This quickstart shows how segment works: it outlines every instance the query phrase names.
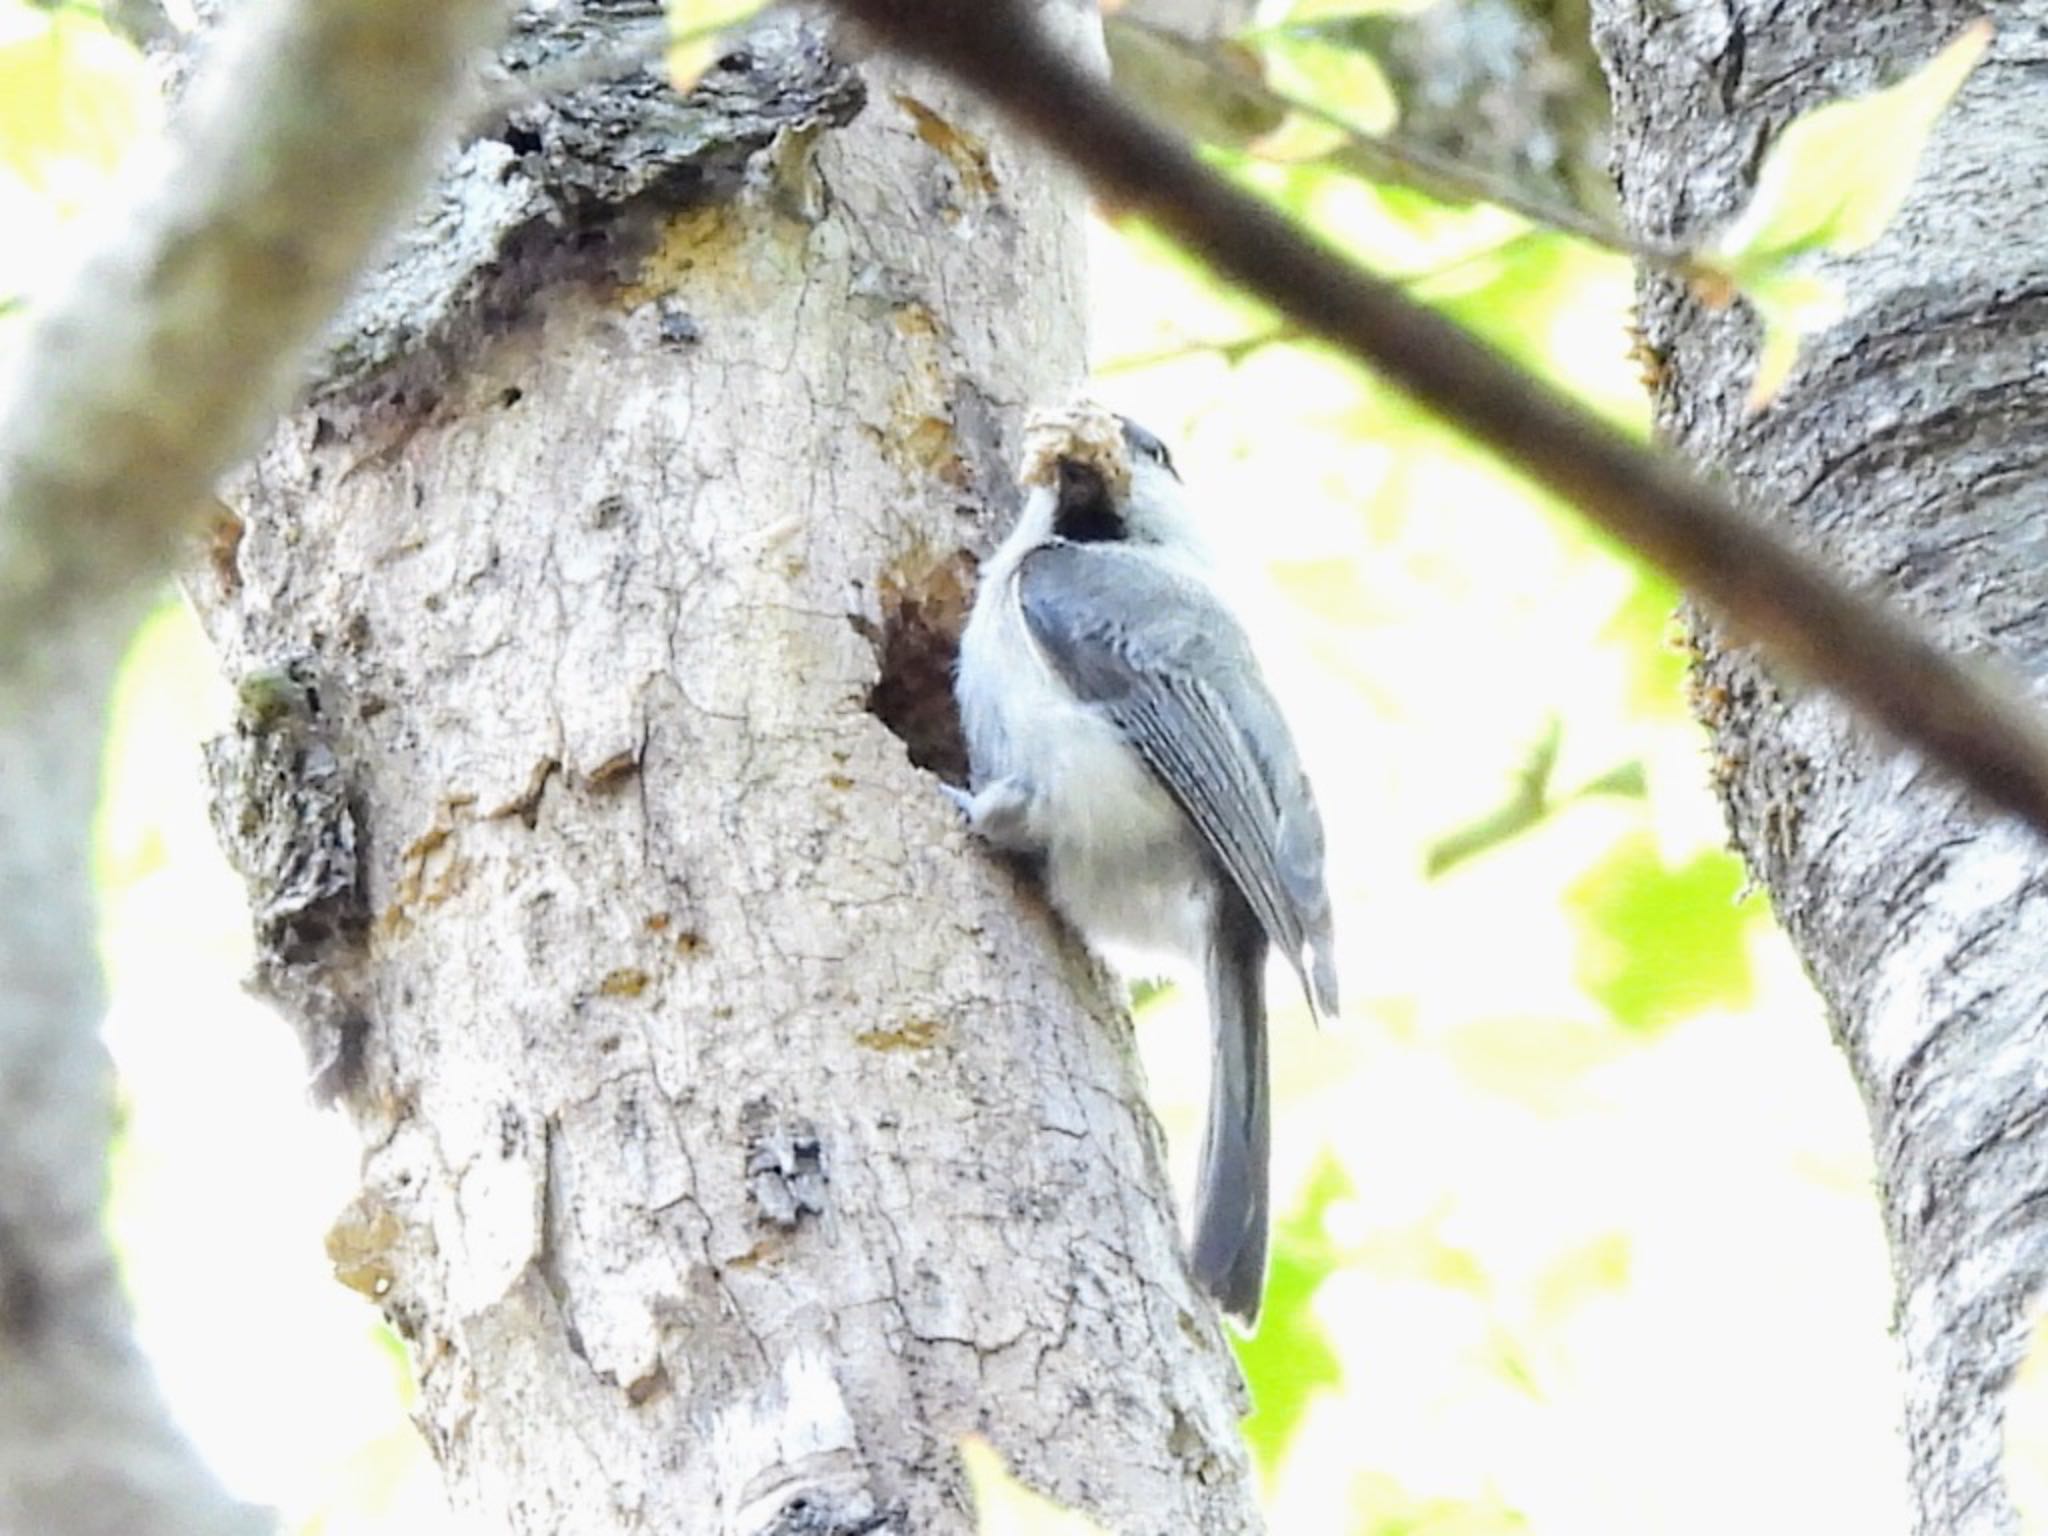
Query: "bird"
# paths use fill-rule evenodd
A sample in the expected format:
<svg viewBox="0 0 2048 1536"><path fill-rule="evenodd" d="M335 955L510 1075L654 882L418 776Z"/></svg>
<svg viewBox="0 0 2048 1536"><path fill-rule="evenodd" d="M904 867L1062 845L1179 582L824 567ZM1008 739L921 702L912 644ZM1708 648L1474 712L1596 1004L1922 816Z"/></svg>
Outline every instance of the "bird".
<svg viewBox="0 0 2048 1536"><path fill-rule="evenodd" d="M1210 1094L1195 1195L1188 1263L1198 1284L1249 1331L1258 1322L1268 1262L1271 1102L1264 974L1269 947L1287 959L1316 1018L1335 1017L1339 1000L1322 823L1290 729L1260 670L1246 631L1224 597L1172 455L1159 437L1133 421L1087 404L1039 415L1028 432L1021 513L983 567L960 645L955 689L968 751L968 788L951 791L972 832L994 847L1035 860L1054 908L1100 953L1170 958L1202 975L1213 1044Z"/></svg>

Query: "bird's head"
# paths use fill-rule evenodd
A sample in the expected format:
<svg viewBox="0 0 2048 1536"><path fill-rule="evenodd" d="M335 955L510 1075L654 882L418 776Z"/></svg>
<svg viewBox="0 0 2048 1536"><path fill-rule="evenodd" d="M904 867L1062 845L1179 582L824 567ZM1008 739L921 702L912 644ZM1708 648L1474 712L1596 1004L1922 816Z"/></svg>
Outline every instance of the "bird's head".
<svg viewBox="0 0 2048 1536"><path fill-rule="evenodd" d="M1118 417L1113 459L1095 444L1080 441L1055 456L1050 488L1053 493L1051 533L1074 542L1120 542L1177 547L1197 542L1178 473L1163 442L1152 432L1127 418Z"/></svg>

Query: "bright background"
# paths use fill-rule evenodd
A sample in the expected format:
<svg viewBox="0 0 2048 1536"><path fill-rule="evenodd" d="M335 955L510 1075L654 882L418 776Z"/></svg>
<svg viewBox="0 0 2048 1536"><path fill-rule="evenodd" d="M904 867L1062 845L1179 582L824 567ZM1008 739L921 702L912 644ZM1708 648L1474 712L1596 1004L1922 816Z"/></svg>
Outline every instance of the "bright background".
<svg viewBox="0 0 2048 1536"><path fill-rule="evenodd" d="M1906 1527L1888 1277L1861 1111L1797 962L1724 846L1703 739L1685 711L1670 591L1375 382L1313 350L1271 341L1270 321L1231 299L1140 230L1103 227L1096 242L1097 351L1105 396L1167 436L1254 613L1330 822L1347 1013L1318 1033L1276 978L1276 1256L1266 1320L1242 1352L1260 1408L1249 1424L1276 1532L1374 1535L1899 1532ZM124 1096L110 1216L146 1344L179 1416L226 1480L306 1532L446 1530L431 1467L408 1424L404 1354L368 1305L330 1279L320 1240L353 1185L347 1128L309 1109L289 1032L240 995L247 918L206 823L196 744L224 718L222 691L190 618L172 604L141 635L117 704L100 845L113 1048ZM1235 161L1275 200L1602 412L1640 430L1644 404L1627 359L1627 268L1493 211L1452 211L1322 169ZM144 75L83 9L0 0L0 300L11 311L64 271L89 211L122 205L116 164L157 130ZM1140 1010L1147 1072L1185 1177L1199 1127L1204 1024L1170 992ZM1354 69L1329 77L1337 108L1384 114L1384 95ZM1471 851L1432 875L1432 852L1454 841ZM0 357L22 328L0 317Z"/></svg>

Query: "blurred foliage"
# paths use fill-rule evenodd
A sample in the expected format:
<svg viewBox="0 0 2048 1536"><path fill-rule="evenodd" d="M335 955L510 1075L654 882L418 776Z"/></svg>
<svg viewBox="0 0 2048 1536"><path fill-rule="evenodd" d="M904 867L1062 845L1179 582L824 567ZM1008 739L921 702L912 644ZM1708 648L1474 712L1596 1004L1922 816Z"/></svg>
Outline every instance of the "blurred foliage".
<svg viewBox="0 0 2048 1536"><path fill-rule="evenodd" d="M1399 130L1403 140L1422 145L1532 196L1610 217L1616 201L1608 172L1608 102L1605 82L1591 45L1584 0L1439 0L1433 4L1395 7L1296 22L1375 58L1400 104Z"/></svg>
<svg viewBox="0 0 2048 1536"><path fill-rule="evenodd" d="M1348 1176L1335 1161L1327 1158L1317 1165L1295 1210L1274 1224L1263 1313L1256 1334L1238 1341L1238 1360L1257 1389L1255 1411L1245 1424L1246 1440L1269 1478L1294 1435L1315 1391L1341 1385L1341 1367L1312 1305L1316 1290L1341 1259L1324 1226L1332 1205L1353 1195Z"/></svg>
<svg viewBox="0 0 2048 1536"><path fill-rule="evenodd" d="M1103 393L1169 436L1265 647L1326 807L1348 1014L1319 1032L1276 985L1275 1245L1263 1327L1237 1347L1257 1409L1247 1423L1276 1530L1339 1536L1891 1531L1904 1529L1884 1259L1859 1111L1814 1002L1763 901L1740 902L1672 643L1673 591L1393 391L1276 326L1138 225L1097 231L1095 293ZM305 1108L290 1037L237 992L246 920L204 823L194 745L221 708L202 644L183 610L167 609L142 638L118 700L100 848L114 1001L107 1031L128 1095L112 1217L148 1347L179 1414L239 1492L279 1504L299 1531L444 1530L426 1457L404 1421L408 1380L397 1341L326 1275L319 1234L354 1179L349 1137ZM1646 412L1628 354L1629 270L1487 206L1452 207L1320 161L1277 161L1239 149L1217 159L1293 215L1606 417L1642 431ZM0 3L0 295L33 294L72 259L72 217L103 200L124 149L156 123L139 64L83 13ZM1205 1097L1199 997L1152 991L1139 1021L1148 1077L1185 1188ZM1383 121L1392 97L1363 63L1295 53L1293 85L1347 118ZM1376 9L1310 0L1293 20Z"/></svg>
<svg viewBox="0 0 2048 1536"><path fill-rule="evenodd" d="M1428 206L1494 203L1542 226L1636 255L1684 278L1698 301L1716 309L1744 299L1760 321L1762 337L1747 406L1755 412L1773 400L1796 361L1801 339L1835 323L1846 299L1839 285L1806 258L1863 249L1877 238L1905 203L1932 127L1988 49L1993 23L1982 17L1962 29L1930 62L1884 90L1811 108L1780 129L1765 154L1746 208L1695 249L1632 237L1623 227L1606 173L1608 110L1582 0L1436 0L1436 4L1335 5L1298 0L1275 7L1275 24L1232 38L1196 41L1152 22L1112 16L1109 51L1123 92L1202 143L1267 161L1302 163L1363 178L1389 200L1402 189Z"/></svg>
<svg viewBox="0 0 2048 1536"><path fill-rule="evenodd" d="M1508 795L1497 807L1434 840L1426 850L1425 869L1432 878L1527 831L1572 802L1590 795L1613 795L1640 798L1647 792L1642 766L1635 762L1621 763L1575 789L1559 795L1552 782L1561 741L1561 723L1553 716L1547 723L1542 736L1515 774Z"/></svg>
<svg viewBox="0 0 2048 1536"><path fill-rule="evenodd" d="M145 66L130 45L113 35L87 6L42 7L19 0L0 0L0 232L0 318L62 269L66 245L59 233L103 197L128 152L155 127L159 114Z"/></svg>
<svg viewBox="0 0 2048 1536"><path fill-rule="evenodd" d="M1667 865L1646 831L1620 841L1594 870L1568 889L1565 898L1582 923L1579 966L1580 981L1620 1024L1632 1029L1653 1029L1712 1005L1745 1006L1751 995L1744 912L1736 905L1744 877L1738 861L1725 851L1704 850L1677 869Z"/></svg>
<svg viewBox="0 0 2048 1536"><path fill-rule="evenodd" d="M1329 35L1313 32L1286 31L1270 34L1259 44L1266 80L1285 95L1317 103L1344 103L1343 120L1373 134L1392 130L1400 112L1391 88L1371 52L1340 46ZM1293 112L1255 144L1259 155L1278 160L1311 160L1326 156L1347 141L1335 124Z"/></svg>

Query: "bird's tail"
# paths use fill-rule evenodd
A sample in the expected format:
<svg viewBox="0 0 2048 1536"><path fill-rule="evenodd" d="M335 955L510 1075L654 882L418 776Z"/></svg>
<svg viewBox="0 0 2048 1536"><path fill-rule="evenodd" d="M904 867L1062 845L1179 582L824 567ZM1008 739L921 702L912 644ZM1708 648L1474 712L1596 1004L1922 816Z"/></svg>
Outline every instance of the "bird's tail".
<svg viewBox="0 0 2048 1536"><path fill-rule="evenodd" d="M1195 1278L1226 1311L1251 1328L1259 1313L1267 1265L1270 1092L1267 1071L1264 982L1267 937L1247 905L1232 892L1223 902L1213 925L1206 960L1206 984L1212 1031L1212 1077L1209 1112L1198 1177L1192 1258Z"/></svg>

